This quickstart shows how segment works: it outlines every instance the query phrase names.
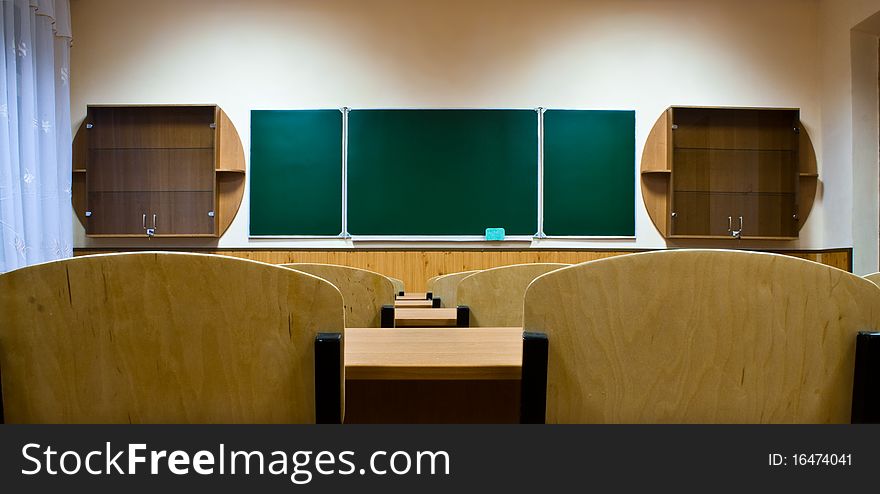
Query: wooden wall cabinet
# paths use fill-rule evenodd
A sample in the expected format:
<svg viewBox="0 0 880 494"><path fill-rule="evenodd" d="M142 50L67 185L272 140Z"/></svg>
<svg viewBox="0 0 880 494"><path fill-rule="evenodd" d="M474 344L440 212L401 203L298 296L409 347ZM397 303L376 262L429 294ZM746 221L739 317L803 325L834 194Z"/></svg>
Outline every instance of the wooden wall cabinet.
<svg viewBox="0 0 880 494"><path fill-rule="evenodd" d="M217 105L198 105L164 106L89 106L87 116L74 138L73 202L76 211L89 237L220 237L230 225L240 205L244 190L245 168L244 153L238 133L225 113Z"/></svg>
<svg viewBox="0 0 880 494"><path fill-rule="evenodd" d="M796 238L810 211L815 195L818 178L815 155L809 138L799 122L799 110L793 109L671 107L662 114L649 135L641 165L642 192L650 217L661 233L669 239L739 239L791 240Z"/></svg>

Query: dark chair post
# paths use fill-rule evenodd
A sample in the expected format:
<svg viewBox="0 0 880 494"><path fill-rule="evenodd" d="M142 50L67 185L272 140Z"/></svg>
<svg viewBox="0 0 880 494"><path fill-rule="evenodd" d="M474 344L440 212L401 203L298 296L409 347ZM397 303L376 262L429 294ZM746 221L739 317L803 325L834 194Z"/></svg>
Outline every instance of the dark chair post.
<svg viewBox="0 0 880 494"><path fill-rule="evenodd" d="M469 327L470 311L468 306L458 305L457 310L456 327L463 328Z"/></svg>
<svg viewBox="0 0 880 494"><path fill-rule="evenodd" d="M852 424L875 424L880 423L880 333L874 332L860 332L857 336L851 418Z"/></svg>
<svg viewBox="0 0 880 494"><path fill-rule="evenodd" d="M395 327L395 310L393 305L383 305L381 309L380 316L381 321L380 323L380 327L385 328L391 328Z"/></svg>
<svg viewBox="0 0 880 494"><path fill-rule="evenodd" d="M523 332L523 347L521 381L521 391L520 422L524 424L545 424L546 414L547 370L548 361L549 341L546 334L534 332Z"/></svg>
<svg viewBox="0 0 880 494"><path fill-rule="evenodd" d="M440 308L441 306L441 300L440 298L430 299L430 298L428 299L432 301L432 308Z"/></svg>
<svg viewBox="0 0 880 494"><path fill-rule="evenodd" d="M401 297L405 295L405 292L404 291L400 291L398 294L398 296L402 296Z"/></svg>
<svg viewBox="0 0 880 494"><path fill-rule="evenodd" d="M426 295L426 299L431 300L433 299L433 293L431 292L427 292Z"/></svg>
<svg viewBox="0 0 880 494"><path fill-rule="evenodd" d="M342 420L342 368L343 364L342 351L342 333L319 333L315 340L315 410L316 424L340 424Z"/></svg>

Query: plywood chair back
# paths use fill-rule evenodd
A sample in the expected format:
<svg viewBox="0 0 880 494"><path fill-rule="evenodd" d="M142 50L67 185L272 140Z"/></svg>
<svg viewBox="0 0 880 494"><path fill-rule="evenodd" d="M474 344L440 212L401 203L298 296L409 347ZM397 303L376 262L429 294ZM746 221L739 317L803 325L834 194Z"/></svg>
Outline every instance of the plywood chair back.
<svg viewBox="0 0 880 494"><path fill-rule="evenodd" d="M479 272L479 270L473 270L469 271L459 272L439 276L435 278L429 289L432 293L434 299L440 298L443 307L451 308L456 306L456 293L459 282L466 277Z"/></svg>
<svg viewBox="0 0 880 494"><path fill-rule="evenodd" d="M438 275L429 278L426 283L426 291L428 292L432 292L433 294L435 280L441 276L442 275Z"/></svg>
<svg viewBox="0 0 880 494"><path fill-rule="evenodd" d="M880 273L874 273L864 276L864 278L879 286L880 286Z"/></svg>
<svg viewBox="0 0 880 494"><path fill-rule="evenodd" d="M395 295L399 294L405 291L405 285L403 281L399 279L391 277L387 277L392 283L394 291L395 291Z"/></svg>
<svg viewBox="0 0 880 494"><path fill-rule="evenodd" d="M546 416L547 423L847 423L851 418L856 333L880 328L880 290L862 278L840 270L789 256L731 251L683 250L636 254L585 263L543 275L532 283L525 294L524 330L547 333L549 340Z"/></svg>
<svg viewBox="0 0 880 494"><path fill-rule="evenodd" d="M130 253L80 257L33 266L0 275L0 373L6 422L15 423L315 423L315 337L318 332L343 332L342 298L338 290L320 278L258 262L211 255L172 253Z"/></svg>
<svg viewBox="0 0 880 494"><path fill-rule="evenodd" d="M545 273L569 266L568 264L546 263L533 263L498 267L481 271L464 278L459 282L456 291L456 304L470 307L470 326L507 327L522 326L523 306L523 297L528 286L535 278Z"/></svg>
<svg viewBox="0 0 880 494"><path fill-rule="evenodd" d="M383 305L394 304L396 293L393 283L388 277L372 271L346 266L326 264L300 263L282 265L282 266L311 274L327 280L339 289L343 297L345 309L345 327L381 327L381 309Z"/></svg>

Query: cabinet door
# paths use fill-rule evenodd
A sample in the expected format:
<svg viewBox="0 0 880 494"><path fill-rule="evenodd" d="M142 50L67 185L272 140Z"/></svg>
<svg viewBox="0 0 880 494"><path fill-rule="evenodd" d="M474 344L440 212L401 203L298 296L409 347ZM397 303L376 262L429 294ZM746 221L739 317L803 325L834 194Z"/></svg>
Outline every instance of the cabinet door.
<svg viewBox="0 0 880 494"><path fill-rule="evenodd" d="M671 178L672 204L672 235L688 237L734 237L733 232L738 230L740 237L761 238L793 238L797 236L798 224L796 219L798 198L799 134L798 111L792 110L674 108L672 143L673 174Z"/></svg>
<svg viewBox="0 0 880 494"><path fill-rule="evenodd" d="M151 160L148 167L151 171L148 183L152 193L152 209L149 221L152 227L155 214L155 235L213 235L215 231L215 200L214 187L215 175L213 162L214 158L213 150L175 150L163 151Z"/></svg>
<svg viewBox="0 0 880 494"><path fill-rule="evenodd" d="M672 221L672 234L678 236L717 237L728 237L732 235L730 230L738 226L738 220L735 216L741 202L738 194L701 191L676 191L673 196L673 204L675 215Z"/></svg>
<svg viewBox="0 0 880 494"><path fill-rule="evenodd" d="M216 107L210 106L186 107L160 107L93 107L88 111L90 120L87 183L90 216L86 233L93 235L147 235L147 228L154 229L154 235L195 236L213 235L215 231L215 131L214 127Z"/></svg>
<svg viewBox="0 0 880 494"><path fill-rule="evenodd" d="M155 235L213 235L215 231L215 209L214 193L210 191L174 191L172 192L153 192L151 200L151 213L148 218L148 224L155 229Z"/></svg>
<svg viewBox="0 0 880 494"><path fill-rule="evenodd" d="M89 121L92 125L89 136L91 149L184 149L201 148L214 149L215 132L211 126L215 119L215 106L147 106L145 107L89 107Z"/></svg>
<svg viewBox="0 0 880 494"><path fill-rule="evenodd" d="M152 209L150 194L143 192L108 192L89 192L88 197L86 231L88 235L145 235L148 217Z"/></svg>
<svg viewBox="0 0 880 494"><path fill-rule="evenodd" d="M742 236L749 238L785 238L797 236L797 230L798 224L795 216L797 212L796 195L792 193L781 193L773 194L767 193L752 196L742 204L740 210L743 217Z"/></svg>

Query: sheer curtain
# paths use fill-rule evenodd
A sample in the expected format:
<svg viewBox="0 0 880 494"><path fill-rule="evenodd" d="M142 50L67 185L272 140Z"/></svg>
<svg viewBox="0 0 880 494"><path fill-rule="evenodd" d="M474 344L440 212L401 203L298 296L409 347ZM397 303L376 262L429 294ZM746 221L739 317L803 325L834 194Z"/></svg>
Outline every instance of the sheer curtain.
<svg viewBox="0 0 880 494"><path fill-rule="evenodd" d="M28 265L72 256L71 155L71 141L69 75L69 57L71 38L69 0L0 0L0 32L3 48L0 58L0 190L0 273Z"/></svg>

